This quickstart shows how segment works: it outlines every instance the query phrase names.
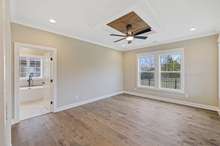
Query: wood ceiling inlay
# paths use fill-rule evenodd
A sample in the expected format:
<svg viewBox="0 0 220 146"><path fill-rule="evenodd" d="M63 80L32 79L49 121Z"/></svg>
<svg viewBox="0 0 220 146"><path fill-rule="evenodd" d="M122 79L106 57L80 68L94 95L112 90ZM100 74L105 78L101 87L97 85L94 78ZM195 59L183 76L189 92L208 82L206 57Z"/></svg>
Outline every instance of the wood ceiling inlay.
<svg viewBox="0 0 220 146"><path fill-rule="evenodd" d="M142 19L134 12L133 11L129 13L107 24L107 25L113 28L114 29L115 29L122 33L127 33L127 32L126 26L131 23L132 27L131 31L135 33L138 32L139 32L148 28L151 28L147 22L146 22Z"/></svg>

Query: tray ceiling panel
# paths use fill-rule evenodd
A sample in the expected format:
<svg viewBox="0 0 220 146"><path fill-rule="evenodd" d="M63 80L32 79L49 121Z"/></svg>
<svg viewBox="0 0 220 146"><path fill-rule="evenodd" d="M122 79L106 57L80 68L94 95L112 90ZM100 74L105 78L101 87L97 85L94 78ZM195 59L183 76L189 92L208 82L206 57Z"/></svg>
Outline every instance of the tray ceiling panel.
<svg viewBox="0 0 220 146"><path fill-rule="evenodd" d="M118 31L122 33L127 33L126 25L127 26L129 24L133 25L132 26L131 31L135 33L142 31L146 29L151 28L149 25L134 12L131 12L127 14L107 24L109 26Z"/></svg>

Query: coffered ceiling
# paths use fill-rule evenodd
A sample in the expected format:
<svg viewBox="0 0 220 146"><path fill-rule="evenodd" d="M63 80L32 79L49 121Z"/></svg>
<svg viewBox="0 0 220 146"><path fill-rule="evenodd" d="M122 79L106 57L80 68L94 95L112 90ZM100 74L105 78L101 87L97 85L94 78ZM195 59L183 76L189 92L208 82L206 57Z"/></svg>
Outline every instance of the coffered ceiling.
<svg viewBox="0 0 220 146"><path fill-rule="evenodd" d="M60 34L97 44L120 50L127 50L141 48L147 46L192 38L213 34L220 31L220 0L11 0L11 21L17 23L22 24ZM148 40L136 40L131 44L128 45L126 41L114 43L115 38L108 35L111 33L121 33L116 30L108 26L107 24L120 17L133 11L151 26L154 32L154 33L148 35ZM50 23L48 19L54 19L57 23Z"/></svg>

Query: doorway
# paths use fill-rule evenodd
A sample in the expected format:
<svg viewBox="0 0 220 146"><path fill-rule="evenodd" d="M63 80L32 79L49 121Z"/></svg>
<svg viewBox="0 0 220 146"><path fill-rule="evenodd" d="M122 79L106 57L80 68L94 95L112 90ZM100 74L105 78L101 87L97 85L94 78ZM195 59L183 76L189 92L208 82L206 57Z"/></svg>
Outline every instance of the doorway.
<svg viewBox="0 0 220 146"><path fill-rule="evenodd" d="M14 115L15 123L19 122L19 121L38 116L52 112L54 112L56 107L56 53L56 49L42 46L31 45L29 44L15 43L14 50L14 94L15 92L14 101Z"/></svg>

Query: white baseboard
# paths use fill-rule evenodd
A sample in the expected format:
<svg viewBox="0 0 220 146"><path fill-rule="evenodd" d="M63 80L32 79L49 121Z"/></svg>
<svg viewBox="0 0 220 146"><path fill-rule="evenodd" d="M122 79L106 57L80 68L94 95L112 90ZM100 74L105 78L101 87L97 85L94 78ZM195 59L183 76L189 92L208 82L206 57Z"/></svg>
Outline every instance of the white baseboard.
<svg viewBox="0 0 220 146"><path fill-rule="evenodd" d="M80 106L86 104L90 103L103 99L110 98L110 97L118 95L124 93L123 91L118 91L120 92L117 92L110 94L99 97L94 98L83 101L82 101L75 103L63 106L57 107L55 111L56 112L58 112L69 109Z"/></svg>
<svg viewBox="0 0 220 146"><path fill-rule="evenodd" d="M217 111L219 114L220 116L220 110L217 108L219 107L207 105L196 103L191 102L187 101L177 100L178 99L164 98L156 96L143 94L134 92L124 91L124 93L131 95L142 97L156 100L167 102L178 104L182 105L186 105L187 106L199 108L213 111Z"/></svg>

